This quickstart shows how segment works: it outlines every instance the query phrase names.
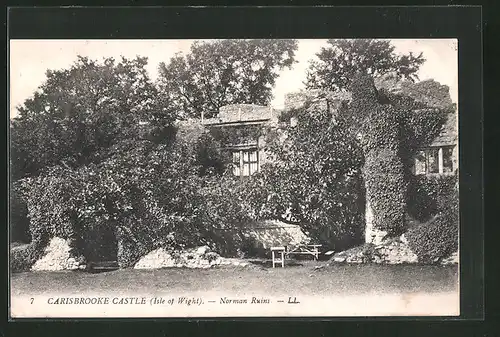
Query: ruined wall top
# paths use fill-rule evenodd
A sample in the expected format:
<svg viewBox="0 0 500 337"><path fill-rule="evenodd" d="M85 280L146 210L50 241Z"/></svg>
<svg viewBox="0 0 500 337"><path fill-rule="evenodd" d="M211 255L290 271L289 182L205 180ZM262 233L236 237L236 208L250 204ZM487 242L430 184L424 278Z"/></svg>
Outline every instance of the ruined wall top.
<svg viewBox="0 0 500 337"><path fill-rule="evenodd" d="M304 107L307 102L317 108L322 109L326 109L330 103L330 106L344 101L348 101L351 99L351 95L349 92L343 91L336 92L317 89L312 90L302 90L297 92L289 93L285 95L284 110L297 109Z"/></svg>
<svg viewBox="0 0 500 337"><path fill-rule="evenodd" d="M422 103L431 108L449 109L452 108L453 104L450 94L450 89L447 85L443 85L432 79L416 82L398 79L394 73L388 73L379 77L374 80L377 90L384 90L394 95L407 96L418 102Z"/></svg>
<svg viewBox="0 0 500 337"><path fill-rule="evenodd" d="M375 88L380 91L384 91L394 95L407 96L421 103L430 108L449 109L453 107L453 103L451 99L449 87L431 79L413 83L415 82L400 79L393 73L388 73L374 79ZM313 90L303 90L285 95L285 109L295 109L303 107L306 101L321 103L328 101L332 102L344 100L348 102L351 98L350 92L343 91L335 92L317 89Z"/></svg>
<svg viewBox="0 0 500 337"><path fill-rule="evenodd" d="M272 108L273 107L251 104L232 104L225 106L221 107L217 116L213 118L207 119L203 122L206 124L218 123L235 122L241 121L242 122L262 120L267 119L271 121L277 121L280 111Z"/></svg>

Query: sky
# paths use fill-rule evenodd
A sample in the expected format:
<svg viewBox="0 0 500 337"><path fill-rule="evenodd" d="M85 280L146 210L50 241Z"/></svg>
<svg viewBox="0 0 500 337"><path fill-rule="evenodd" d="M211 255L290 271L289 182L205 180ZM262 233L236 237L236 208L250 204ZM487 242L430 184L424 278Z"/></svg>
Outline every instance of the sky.
<svg viewBox="0 0 500 337"><path fill-rule="evenodd" d="M54 70L68 68L76 61L77 55L86 56L92 59L101 60L108 57L119 59L122 55L127 58L134 58L138 55L148 57L148 64L147 69L152 79L156 80L158 73L158 66L160 62L168 62L171 57L178 52L187 53L193 40L10 40L10 117L14 118L17 113L16 107L32 96L36 89L45 81L45 73L47 69ZM391 39L397 53L407 53L411 51L416 54L422 52L427 61L421 67L418 73L420 80L433 79L450 87L450 93L452 100L456 103L458 99L458 66L457 39ZM271 104L277 108L282 108L285 94L303 89L306 72L309 62L321 48L326 46L326 40L310 39L299 41L296 57L297 62L291 70L286 69L281 72L273 92L274 98Z"/></svg>

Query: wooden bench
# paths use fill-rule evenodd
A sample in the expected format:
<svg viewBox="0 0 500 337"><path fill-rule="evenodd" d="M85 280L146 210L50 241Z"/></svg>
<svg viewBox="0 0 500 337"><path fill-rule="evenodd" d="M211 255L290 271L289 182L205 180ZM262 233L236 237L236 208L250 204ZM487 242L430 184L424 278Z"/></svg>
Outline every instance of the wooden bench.
<svg viewBox="0 0 500 337"><path fill-rule="evenodd" d="M312 245L302 245L294 246L291 250L287 250L285 253L286 256L293 255L312 255L315 261L319 258L319 253L320 255L319 248L323 246L318 244L314 244Z"/></svg>

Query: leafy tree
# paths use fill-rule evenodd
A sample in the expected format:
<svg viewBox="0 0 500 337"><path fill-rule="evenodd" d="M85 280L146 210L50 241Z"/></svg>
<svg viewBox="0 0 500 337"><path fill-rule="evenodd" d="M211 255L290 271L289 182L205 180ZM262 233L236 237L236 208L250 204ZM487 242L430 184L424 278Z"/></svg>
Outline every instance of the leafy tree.
<svg viewBox="0 0 500 337"><path fill-rule="evenodd" d="M46 71L47 79L34 94L32 98L27 99L22 106L18 107L19 115L11 121L11 155L13 172L16 177L38 173L43 168L62 163L74 167L105 158L107 149L124 139L141 137L139 122L149 122L154 129L164 128L171 124L174 116L172 111L159 107L156 100L157 90L149 78L146 70L147 58L138 57L132 61L124 58L118 63L112 58L105 59L102 63L83 57L78 57L77 61L68 69Z"/></svg>
<svg viewBox="0 0 500 337"><path fill-rule="evenodd" d="M438 194L442 194L436 199L441 199L440 205L438 205L439 211L436 216L425 221L410 229L405 235L411 248L417 255L420 262L427 263L437 263L441 258L450 256L453 252L457 252L458 248L459 230L459 200L458 189L454 187L458 180L458 175L451 177L447 177L448 182L442 185L438 183L448 191Z"/></svg>
<svg viewBox="0 0 500 337"><path fill-rule="evenodd" d="M388 40L362 39L332 39L327 42L328 46L322 48L320 52L316 54L318 60L311 60L307 74L306 87L309 89L322 89L334 91L348 88L350 81L357 72L364 72L374 77L390 72L394 72L400 77L412 80L418 79L417 74L419 68L425 61L422 53L415 55L411 52L406 55L397 55L394 50L395 48Z"/></svg>
<svg viewBox="0 0 500 337"><path fill-rule="evenodd" d="M269 161L263 165L261 173L251 179L248 197L252 201L261 218L276 218L282 221L298 224L318 240L329 246L333 245L338 249L343 249L361 239L364 201L360 177L363 158L358 142L347 126L346 121L337 110L323 108L313 104L307 104L306 107L286 113L297 118L297 126L286 126L274 131L270 130L267 135L268 155Z"/></svg>
<svg viewBox="0 0 500 337"><path fill-rule="evenodd" d="M214 138L209 132L204 132L198 139L195 145L196 147L196 163L199 168L199 175L202 176L213 174L222 175L227 169L231 154L227 151L222 150L221 143Z"/></svg>
<svg viewBox="0 0 500 337"><path fill-rule="evenodd" d="M237 103L248 103L264 105L268 104L272 98L272 89L278 76L279 70L293 65L298 42L294 40L218 40L209 42L195 42L191 47L190 53L186 55L178 54L171 59L168 64L161 63L159 68L160 72L160 84L161 96L174 106L177 111L181 111L184 117L200 118L202 110L207 118L216 114L221 106Z"/></svg>

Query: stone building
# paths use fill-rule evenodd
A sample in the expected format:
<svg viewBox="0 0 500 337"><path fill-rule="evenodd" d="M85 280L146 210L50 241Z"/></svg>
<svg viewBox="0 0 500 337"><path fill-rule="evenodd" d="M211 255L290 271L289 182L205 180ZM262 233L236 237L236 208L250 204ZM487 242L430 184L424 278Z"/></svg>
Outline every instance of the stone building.
<svg viewBox="0 0 500 337"><path fill-rule="evenodd" d="M419 150L415 157L415 164L413 168L414 175L450 175L455 173L458 169L458 126L457 113L452 113L449 117L440 135L429 145Z"/></svg>
<svg viewBox="0 0 500 337"><path fill-rule="evenodd" d="M454 107L449 115L441 133L428 145L422 148L416 153L414 165L412 169L414 174L419 175L427 175L432 176L454 174L458 168L458 113ZM449 92L449 88L433 80L428 80L415 83L408 81L403 81L399 80L392 74L388 74L375 80L375 85L378 90L384 90L395 95L402 95L410 97L422 103L431 108L444 108L448 109L453 106ZM313 90L307 91L303 90L298 92L290 93L285 96L285 110L300 108L307 101L317 105L319 109L336 109L335 105L339 100L350 101L350 93L335 93L318 90Z"/></svg>
<svg viewBox="0 0 500 337"><path fill-rule="evenodd" d="M222 133L238 135L230 138L222 145L232 153L233 167L234 176L247 177L254 173L259 172L262 165L266 162L267 158L265 149L266 143L266 139L263 130L267 127L278 126L280 111L267 106L263 106L251 104L235 104L226 106L220 108L219 113L215 118L208 119L204 119L202 123L205 127L210 129L213 133Z"/></svg>

